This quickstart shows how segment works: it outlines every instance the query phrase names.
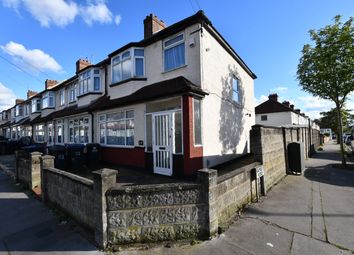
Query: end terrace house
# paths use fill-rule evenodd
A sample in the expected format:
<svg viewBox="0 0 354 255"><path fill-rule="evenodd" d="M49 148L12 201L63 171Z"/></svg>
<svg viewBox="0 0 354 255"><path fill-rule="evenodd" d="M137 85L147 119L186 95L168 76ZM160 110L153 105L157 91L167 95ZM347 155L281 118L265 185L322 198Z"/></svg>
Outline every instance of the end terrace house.
<svg viewBox="0 0 354 255"><path fill-rule="evenodd" d="M99 143L102 148L102 160L116 164L125 165L144 169L158 174L180 176L190 176L203 167L212 167L249 152L249 133L251 126L255 124L254 100L254 80L256 76L228 43L213 26L211 21L201 11L187 18L169 26L152 14L144 19L144 37L141 41L129 43L108 54L107 58L95 64L83 59L78 60L76 64L76 75L62 82L47 80L45 90L37 94L33 93L22 103L30 108L23 128L31 128L34 141L45 142L49 145L72 143ZM5 122L4 130L16 125L15 122Z"/></svg>

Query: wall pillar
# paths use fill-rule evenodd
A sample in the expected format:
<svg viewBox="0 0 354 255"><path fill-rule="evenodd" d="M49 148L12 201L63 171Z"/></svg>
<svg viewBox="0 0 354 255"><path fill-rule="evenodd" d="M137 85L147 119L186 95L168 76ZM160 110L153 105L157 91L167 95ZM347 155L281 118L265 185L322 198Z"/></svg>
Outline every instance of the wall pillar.
<svg viewBox="0 0 354 255"><path fill-rule="evenodd" d="M94 182L94 199L93 203L94 207L95 236L95 240L100 248L106 248L108 239L107 228L107 210L106 195L106 191L115 185L118 172L119 171L115 170L104 168L105 169L98 170L93 172Z"/></svg>
<svg viewBox="0 0 354 255"><path fill-rule="evenodd" d="M33 152L31 153L30 154L30 170L31 168L30 177L30 189L32 189L36 187L40 187L41 183L41 159L42 153L40 152Z"/></svg>
<svg viewBox="0 0 354 255"><path fill-rule="evenodd" d="M205 168L197 171L197 176L198 182L202 184L203 193L206 197L205 198L207 206L207 213L206 232L209 237L215 236L218 232L218 228L217 205L217 170L209 169Z"/></svg>
<svg viewBox="0 0 354 255"><path fill-rule="evenodd" d="M55 157L50 155L45 155L41 157L41 172L40 170L41 176L41 181L40 185L41 191L41 198L43 202L46 202L47 200L47 181L45 171L44 169L51 168L49 167L54 168L54 161Z"/></svg>

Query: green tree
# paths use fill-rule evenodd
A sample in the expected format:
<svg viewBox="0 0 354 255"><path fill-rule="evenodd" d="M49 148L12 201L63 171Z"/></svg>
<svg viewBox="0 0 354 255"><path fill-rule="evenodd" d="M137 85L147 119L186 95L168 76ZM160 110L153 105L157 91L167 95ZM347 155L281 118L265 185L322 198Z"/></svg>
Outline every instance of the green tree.
<svg viewBox="0 0 354 255"><path fill-rule="evenodd" d="M341 18L339 15L334 18L334 24L326 26L316 31L312 30L309 31L311 39L315 44L312 46L308 44L304 45L302 52L302 56L298 65L297 77L303 90L321 98L333 101L336 107L338 123L338 133L342 155L342 165L346 166L346 160L344 152L341 110L348 98L348 96L354 89L354 38L353 17L350 17L349 20L343 23L341 22Z"/></svg>
<svg viewBox="0 0 354 255"><path fill-rule="evenodd" d="M326 112L322 112L320 113L321 117L319 120L319 124L321 128L331 128L334 133L339 134L339 125L337 116L337 112L336 108L332 108L330 111ZM351 112L351 110L344 108L341 109L341 113L343 128L344 132L349 132L350 130L350 126L353 125L354 121L354 116ZM339 135L337 135L337 143L340 143L339 139Z"/></svg>

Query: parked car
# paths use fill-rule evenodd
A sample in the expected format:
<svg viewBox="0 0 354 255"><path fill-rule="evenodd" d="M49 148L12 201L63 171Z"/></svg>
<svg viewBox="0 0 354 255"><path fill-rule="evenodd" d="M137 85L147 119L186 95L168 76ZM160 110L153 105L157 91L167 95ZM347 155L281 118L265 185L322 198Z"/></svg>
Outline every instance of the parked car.
<svg viewBox="0 0 354 255"><path fill-rule="evenodd" d="M352 135L346 135L343 140L343 141L346 145L351 146L351 143L353 139Z"/></svg>

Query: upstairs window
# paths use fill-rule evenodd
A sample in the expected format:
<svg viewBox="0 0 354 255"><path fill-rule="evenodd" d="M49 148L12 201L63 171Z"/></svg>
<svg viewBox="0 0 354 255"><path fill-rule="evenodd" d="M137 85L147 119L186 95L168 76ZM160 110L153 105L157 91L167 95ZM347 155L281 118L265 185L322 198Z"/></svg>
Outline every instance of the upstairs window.
<svg viewBox="0 0 354 255"><path fill-rule="evenodd" d="M23 116L23 105L16 105L15 111L15 115L16 117L19 116Z"/></svg>
<svg viewBox="0 0 354 255"><path fill-rule="evenodd" d="M28 116L30 113L30 105L28 104L26 104L24 109L25 111L24 115L25 113L25 116Z"/></svg>
<svg viewBox="0 0 354 255"><path fill-rule="evenodd" d="M183 33L172 38L165 41L164 42L164 71L169 71L185 65L185 45Z"/></svg>
<svg viewBox="0 0 354 255"><path fill-rule="evenodd" d="M77 84L75 83L76 84L72 84L69 89L69 98L70 102L76 101L77 95L76 96L77 90Z"/></svg>
<svg viewBox="0 0 354 255"><path fill-rule="evenodd" d="M240 103L240 84L239 79L234 76L232 78L232 100L237 103Z"/></svg>
<svg viewBox="0 0 354 255"><path fill-rule="evenodd" d="M144 58L144 49L135 48L124 52L112 58L112 63L111 61L112 69L112 83L116 83L134 77L145 77Z"/></svg>
<svg viewBox="0 0 354 255"><path fill-rule="evenodd" d="M94 79L93 90L96 91L100 91L100 70L98 69L94 69L93 73L94 75Z"/></svg>
<svg viewBox="0 0 354 255"><path fill-rule="evenodd" d="M89 85L91 77L91 69L80 74L79 79L79 95L82 95L89 92Z"/></svg>
<svg viewBox="0 0 354 255"><path fill-rule="evenodd" d="M261 121L267 121L267 115L261 115Z"/></svg>
<svg viewBox="0 0 354 255"><path fill-rule="evenodd" d="M41 109L41 99L32 99L32 113L39 112Z"/></svg>
<svg viewBox="0 0 354 255"><path fill-rule="evenodd" d="M63 90L60 90L59 94L60 102L60 106L63 106L65 103L65 89L61 89Z"/></svg>
<svg viewBox="0 0 354 255"><path fill-rule="evenodd" d="M55 106L55 95L53 91L49 91L51 92L48 92L44 94L43 93L42 106L43 109L48 108L54 108Z"/></svg>

